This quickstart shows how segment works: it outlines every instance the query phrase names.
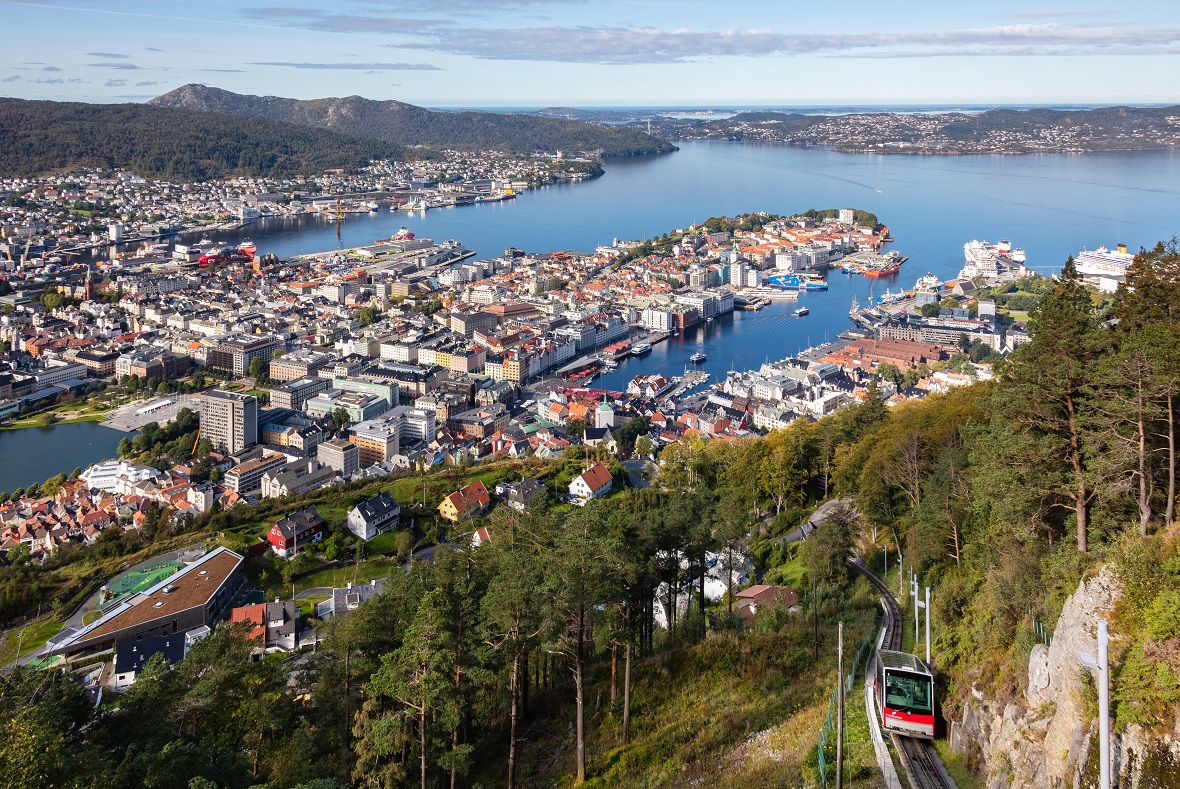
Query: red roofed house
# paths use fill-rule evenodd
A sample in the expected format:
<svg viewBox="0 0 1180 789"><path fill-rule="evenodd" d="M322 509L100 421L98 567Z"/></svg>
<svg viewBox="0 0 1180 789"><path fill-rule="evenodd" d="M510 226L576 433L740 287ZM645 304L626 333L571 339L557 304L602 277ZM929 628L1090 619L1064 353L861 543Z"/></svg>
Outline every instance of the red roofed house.
<svg viewBox="0 0 1180 789"><path fill-rule="evenodd" d="M295 648L295 626L298 613L295 601L290 600L269 602L238 607L231 610L231 623L248 622L254 624L249 637L260 642L264 650L277 650L290 651Z"/></svg>
<svg viewBox="0 0 1180 789"><path fill-rule="evenodd" d="M570 496L577 504L581 505L592 499L601 498L610 492L613 480L610 472L603 464L594 464L571 482L569 486Z"/></svg>
<svg viewBox="0 0 1180 789"><path fill-rule="evenodd" d="M450 494L443 499L438 508L442 518L451 522L458 522L463 519L480 513L490 505L490 496L482 481L477 480Z"/></svg>
<svg viewBox="0 0 1180 789"><path fill-rule="evenodd" d="M313 505L284 518L275 523L267 533L267 542L276 555L286 559L292 558L301 547L322 541L326 535L326 524Z"/></svg>
<svg viewBox="0 0 1180 789"><path fill-rule="evenodd" d="M742 619L749 620L761 609L768 609L774 607L789 608L797 604L798 600L796 592L788 587L758 584L736 593L738 610Z"/></svg>

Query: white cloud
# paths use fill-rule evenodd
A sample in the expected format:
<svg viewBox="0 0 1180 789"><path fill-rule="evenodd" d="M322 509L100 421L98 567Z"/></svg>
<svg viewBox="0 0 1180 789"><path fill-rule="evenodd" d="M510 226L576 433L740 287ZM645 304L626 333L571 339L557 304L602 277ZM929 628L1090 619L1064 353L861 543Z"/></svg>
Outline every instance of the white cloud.
<svg viewBox="0 0 1180 789"><path fill-rule="evenodd" d="M762 29L736 29L702 32L681 29L668 31L656 28L592 26L485 29L436 29L422 41L386 45L398 48L429 49L490 59L577 62L609 64L673 63L711 57L738 57L820 55L847 57L946 57L966 47L972 55L993 57L1075 55L1146 54L1170 53L1173 47L1180 46L1180 30L1051 24L1011 24L991 27L897 33L783 33Z"/></svg>

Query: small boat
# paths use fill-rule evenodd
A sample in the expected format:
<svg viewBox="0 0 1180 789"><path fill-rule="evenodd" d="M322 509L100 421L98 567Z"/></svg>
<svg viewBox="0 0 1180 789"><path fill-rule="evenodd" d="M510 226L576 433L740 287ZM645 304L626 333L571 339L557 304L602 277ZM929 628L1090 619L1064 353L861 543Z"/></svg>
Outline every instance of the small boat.
<svg viewBox="0 0 1180 789"><path fill-rule="evenodd" d="M704 362L707 358L706 354L702 352L698 351L690 356L690 361L695 364Z"/></svg>
<svg viewBox="0 0 1180 789"><path fill-rule="evenodd" d="M805 305L796 309L793 313L796 317L802 317L808 315L810 311Z"/></svg>

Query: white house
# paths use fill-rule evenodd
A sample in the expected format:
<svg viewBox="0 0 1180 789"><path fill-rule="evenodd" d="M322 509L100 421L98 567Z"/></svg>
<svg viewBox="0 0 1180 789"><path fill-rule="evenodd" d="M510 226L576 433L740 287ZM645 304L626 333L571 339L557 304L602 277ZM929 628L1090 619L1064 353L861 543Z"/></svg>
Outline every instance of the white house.
<svg viewBox="0 0 1180 789"><path fill-rule="evenodd" d="M610 471L602 464L594 464L571 482L569 486L570 496L580 505L592 499L604 497L610 492L613 480Z"/></svg>
<svg viewBox="0 0 1180 789"><path fill-rule="evenodd" d="M345 525L352 533L364 540L368 540L391 529L398 521L401 508L387 491L360 503L347 513Z"/></svg>

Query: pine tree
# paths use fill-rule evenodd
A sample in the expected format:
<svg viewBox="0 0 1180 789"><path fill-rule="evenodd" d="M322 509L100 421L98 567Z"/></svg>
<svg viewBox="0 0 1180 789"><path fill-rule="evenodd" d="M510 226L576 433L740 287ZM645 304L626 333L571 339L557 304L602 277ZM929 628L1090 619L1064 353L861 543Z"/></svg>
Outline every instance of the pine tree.
<svg viewBox="0 0 1180 789"><path fill-rule="evenodd" d="M1102 350L1093 304L1070 257L1066 262L1052 293L1044 296L1030 314L1031 341L1012 354L1005 378L996 392L994 406L1012 421L1012 434L1023 434L1024 461L1033 463L1039 468L1027 481L1043 490L1047 508L1071 510L1076 518L1076 546L1079 553L1088 551L1088 509L1095 494L1087 478L1087 462L1084 434L1087 386L1092 369Z"/></svg>

